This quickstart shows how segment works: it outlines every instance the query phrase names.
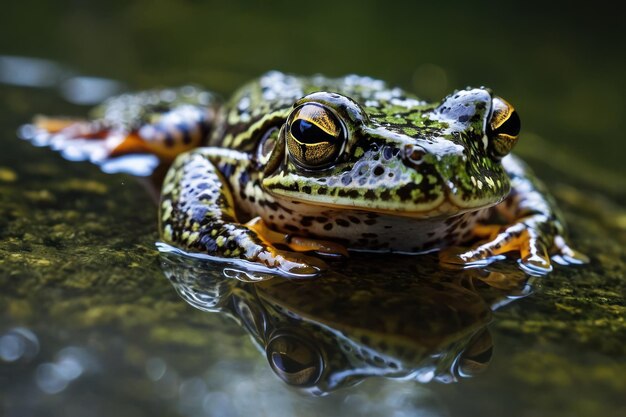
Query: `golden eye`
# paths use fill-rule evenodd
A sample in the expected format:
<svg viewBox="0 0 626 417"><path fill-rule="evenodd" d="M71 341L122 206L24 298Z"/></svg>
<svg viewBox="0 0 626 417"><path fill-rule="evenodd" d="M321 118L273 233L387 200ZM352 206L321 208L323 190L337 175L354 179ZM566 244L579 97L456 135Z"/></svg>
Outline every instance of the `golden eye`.
<svg viewBox="0 0 626 417"><path fill-rule="evenodd" d="M299 165L306 168L323 168L334 162L342 150L345 140L345 129L335 114L329 109L319 104L313 103L307 103L296 108L291 114L288 121L287 147L293 160Z"/></svg>
<svg viewBox="0 0 626 417"><path fill-rule="evenodd" d="M271 336L266 348L266 355L272 369L282 380L289 384L303 387L315 384L319 379L322 373L324 365L323 359L319 351L311 344L302 338L294 334L291 334L283 330Z"/></svg>
<svg viewBox="0 0 626 417"><path fill-rule="evenodd" d="M509 103L498 97L494 97L492 101L492 111L487 131L487 134L490 140L492 153L497 157L502 157L509 153L517 141L521 126L519 115Z"/></svg>

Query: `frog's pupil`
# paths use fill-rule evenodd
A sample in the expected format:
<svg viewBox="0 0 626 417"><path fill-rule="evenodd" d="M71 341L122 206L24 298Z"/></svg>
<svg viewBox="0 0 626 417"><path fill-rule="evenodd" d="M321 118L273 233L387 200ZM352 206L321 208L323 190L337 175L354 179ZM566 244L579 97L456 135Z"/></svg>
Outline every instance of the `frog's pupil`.
<svg viewBox="0 0 626 417"><path fill-rule="evenodd" d="M335 138L315 125L303 119L296 119L291 126L291 134L300 142L304 144L316 144L322 142L332 142Z"/></svg>
<svg viewBox="0 0 626 417"><path fill-rule="evenodd" d="M518 135L521 129L521 122L518 113L514 110L507 119L503 122L501 126L497 128L495 133L501 133L512 136L514 137Z"/></svg>

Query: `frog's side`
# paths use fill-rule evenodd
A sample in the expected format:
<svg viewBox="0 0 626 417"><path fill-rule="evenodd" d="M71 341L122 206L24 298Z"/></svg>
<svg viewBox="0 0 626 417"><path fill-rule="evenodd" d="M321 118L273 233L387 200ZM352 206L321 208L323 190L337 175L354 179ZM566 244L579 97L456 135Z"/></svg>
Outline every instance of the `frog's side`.
<svg viewBox="0 0 626 417"><path fill-rule="evenodd" d="M458 245L476 238L487 238L486 243L460 254L444 256L448 261L462 263L484 261L504 252L519 251L523 268L539 271L550 270L550 253L561 263L576 263L583 259L565 244L562 225L546 192L516 158L507 155L517 140L520 122L513 107L486 89L468 89L451 94L439 104L427 104L397 88L388 89L382 81L354 75L331 80L320 76L305 78L271 72L240 89L228 103L220 107L200 94L173 93L170 101L145 93L109 101L103 108L99 126L84 125L100 133L103 125L130 140L121 141L111 154L144 151L159 155L163 160L202 144L207 145L182 154L175 160L163 184L160 208L161 239L184 249L229 258L242 258L295 274L312 275L325 266L319 259L298 253L312 251L327 254L346 254L346 249L416 253ZM477 225L494 217L496 211L510 224Z"/></svg>

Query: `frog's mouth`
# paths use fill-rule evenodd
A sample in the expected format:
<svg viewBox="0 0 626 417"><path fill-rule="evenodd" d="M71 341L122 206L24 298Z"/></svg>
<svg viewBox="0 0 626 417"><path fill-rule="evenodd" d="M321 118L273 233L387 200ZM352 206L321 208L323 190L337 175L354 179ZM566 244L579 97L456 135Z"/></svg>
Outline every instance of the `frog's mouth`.
<svg viewBox="0 0 626 417"><path fill-rule="evenodd" d="M455 216L467 212L479 210L499 203L503 199L494 197L481 199L475 198L466 199L461 195L457 195L459 188L451 184L435 198L418 201L394 199L387 196L391 193L384 189L379 191L353 189L348 191L340 190L334 193L323 186L309 182L299 185L297 181L292 183L288 181L286 176L279 174L278 178L267 178L263 180L263 186L275 198L288 205L293 205L296 210L312 207L342 211L352 211L369 212L387 216L420 219L428 219ZM393 190L404 194L410 187L406 189Z"/></svg>

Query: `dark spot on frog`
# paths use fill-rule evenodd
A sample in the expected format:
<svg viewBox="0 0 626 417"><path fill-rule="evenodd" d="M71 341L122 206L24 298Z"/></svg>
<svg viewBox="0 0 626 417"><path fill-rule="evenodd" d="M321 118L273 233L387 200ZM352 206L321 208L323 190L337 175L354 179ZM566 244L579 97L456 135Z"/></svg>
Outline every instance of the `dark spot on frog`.
<svg viewBox="0 0 626 417"><path fill-rule="evenodd" d="M385 171L383 167L380 165L378 165L374 168L373 173L374 175L378 176L382 175Z"/></svg>
<svg viewBox="0 0 626 417"><path fill-rule="evenodd" d="M373 358L374 363L379 366L381 366L385 364L386 362L380 356L376 355Z"/></svg>
<svg viewBox="0 0 626 417"><path fill-rule="evenodd" d="M326 187L320 187L319 189L318 187L317 194L319 195L323 195L327 194L327 190L328 191Z"/></svg>
<svg viewBox="0 0 626 417"><path fill-rule="evenodd" d="M301 189L301 191L307 194L311 194L311 187L309 186L303 186Z"/></svg>
<svg viewBox="0 0 626 417"><path fill-rule="evenodd" d="M333 228L333 224L332 223L328 223L323 226L324 230L327 230L328 231L332 229Z"/></svg>
<svg viewBox="0 0 626 417"><path fill-rule="evenodd" d="M407 201L411 199L411 193L415 190L419 189L419 185L414 183L409 183L397 189L396 193L401 199L402 200Z"/></svg>
<svg viewBox="0 0 626 417"><path fill-rule="evenodd" d="M221 171L223 176L227 178L230 178L232 175L235 169L235 166L231 164L226 164L219 170Z"/></svg>
<svg viewBox="0 0 626 417"><path fill-rule="evenodd" d="M352 181L352 177L348 175L345 175L341 177L341 183L344 185L349 185Z"/></svg>
<svg viewBox="0 0 626 417"><path fill-rule="evenodd" d="M360 220L356 217L352 216L348 216L348 218L351 222L355 224L359 224L360 222Z"/></svg>
<svg viewBox="0 0 626 417"><path fill-rule="evenodd" d="M358 190L355 189L351 190L342 190L340 189L337 193L338 196L341 197L347 197L355 199L356 198L360 195L359 194Z"/></svg>
<svg viewBox="0 0 626 417"><path fill-rule="evenodd" d="M340 218L335 220L336 224L343 227L347 227L351 224L346 220Z"/></svg>
<svg viewBox="0 0 626 417"><path fill-rule="evenodd" d="M364 198L370 200L375 200L376 198L376 194L374 191L370 189L371 190L367 190L364 195Z"/></svg>
<svg viewBox="0 0 626 417"><path fill-rule="evenodd" d="M243 171L240 176L239 178L239 182L241 187L244 188L249 181L250 179L249 174L245 171Z"/></svg>
<svg viewBox="0 0 626 417"><path fill-rule="evenodd" d="M460 116L459 116L458 120L463 123L468 121L470 117L469 115L462 115Z"/></svg>
<svg viewBox="0 0 626 417"><path fill-rule="evenodd" d="M289 224L285 224L287 225L284 225L284 228L290 231L295 232L299 231L300 229L297 227Z"/></svg>

